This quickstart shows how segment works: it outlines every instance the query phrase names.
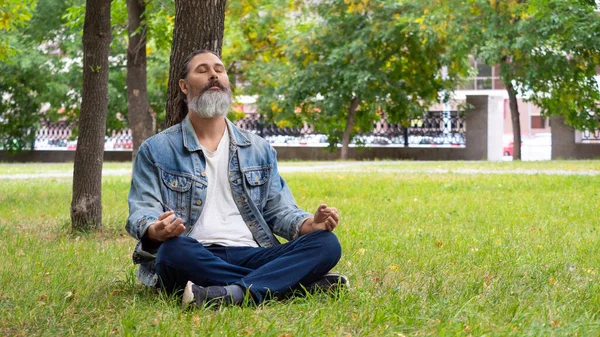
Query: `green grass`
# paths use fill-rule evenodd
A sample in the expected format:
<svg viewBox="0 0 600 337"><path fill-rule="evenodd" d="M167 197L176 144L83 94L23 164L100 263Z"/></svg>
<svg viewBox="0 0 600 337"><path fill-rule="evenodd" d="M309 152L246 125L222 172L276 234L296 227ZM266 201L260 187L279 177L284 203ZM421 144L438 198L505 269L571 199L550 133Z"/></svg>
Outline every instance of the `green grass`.
<svg viewBox="0 0 600 337"><path fill-rule="evenodd" d="M0 267L0 336L54 335L275 336L312 336L543 335L600 336L600 286L598 269L600 258L598 205L600 176L490 175L431 174L407 172L367 172L329 173L288 173L284 175L301 207L311 211L322 201L339 208L343 219L336 232L345 250L336 270L350 276L352 289L333 298L324 295L267 303L259 307L227 307L216 310L181 311L178 301L149 291L136 281L130 257L134 242L123 229L127 213L128 175L105 177L103 187L104 229L101 233L71 236L69 230L70 178L0 181L0 256L4 257ZM565 170L598 170L600 161L582 162L506 163L401 162L386 165L433 171L441 165L447 168L481 168ZM40 172L35 165L19 166L17 171ZM44 167L57 171L70 168L58 165ZM0 174L12 170L11 165L2 164ZM127 168L126 164L114 164L119 168Z"/></svg>
<svg viewBox="0 0 600 337"><path fill-rule="evenodd" d="M600 160L560 160L550 161L504 162L470 161L438 161L434 162L381 160L373 162L357 161L342 162L338 161L289 161L280 163L280 167L340 167L365 170L428 170L484 170L501 171L522 170L579 171L600 171ZM16 164L0 163L0 174L30 174L61 173L73 171L73 162L57 164L53 163ZM131 169L132 163L105 162L103 166L104 170L120 170Z"/></svg>
<svg viewBox="0 0 600 337"><path fill-rule="evenodd" d="M13 163L0 163L0 174L29 174L52 173L61 173L73 171L74 166L74 162L69 162L65 163L35 163L31 164ZM106 162L102 165L104 169L130 169L133 165L130 163Z"/></svg>

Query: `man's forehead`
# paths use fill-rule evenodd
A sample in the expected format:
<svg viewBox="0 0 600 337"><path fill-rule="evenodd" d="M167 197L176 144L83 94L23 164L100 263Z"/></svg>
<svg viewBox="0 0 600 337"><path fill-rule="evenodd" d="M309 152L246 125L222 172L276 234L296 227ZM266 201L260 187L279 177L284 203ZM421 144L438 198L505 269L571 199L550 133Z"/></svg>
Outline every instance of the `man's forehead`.
<svg viewBox="0 0 600 337"><path fill-rule="evenodd" d="M211 53L208 52L206 53L199 54L193 57L190 63L192 69L201 64L207 64L211 65L216 64L222 64L221 60L215 55Z"/></svg>

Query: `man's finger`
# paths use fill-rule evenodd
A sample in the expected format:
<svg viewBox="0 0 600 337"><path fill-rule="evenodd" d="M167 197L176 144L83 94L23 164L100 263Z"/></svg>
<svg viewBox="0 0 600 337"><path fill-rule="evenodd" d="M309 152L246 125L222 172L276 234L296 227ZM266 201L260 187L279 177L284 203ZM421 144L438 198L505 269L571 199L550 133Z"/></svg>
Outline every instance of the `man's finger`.
<svg viewBox="0 0 600 337"><path fill-rule="evenodd" d="M180 235L185 229L185 228L182 224L182 220L181 218L177 218L177 219L168 225L167 228L168 237L174 237Z"/></svg>
<svg viewBox="0 0 600 337"><path fill-rule="evenodd" d="M167 211L159 215L158 220L162 221L163 220L174 212L175 211L170 210L168 211Z"/></svg>
<svg viewBox="0 0 600 337"><path fill-rule="evenodd" d="M331 218L327 218L327 220L325 222L326 230L328 231L332 231L334 227L333 222Z"/></svg>
<svg viewBox="0 0 600 337"><path fill-rule="evenodd" d="M165 224L163 220L156 220L153 225L154 225L156 230L163 230L165 228Z"/></svg>
<svg viewBox="0 0 600 337"><path fill-rule="evenodd" d="M336 208L330 207L326 207L323 209L319 209L321 213L321 214L330 215L334 213L338 213Z"/></svg>
<svg viewBox="0 0 600 337"><path fill-rule="evenodd" d="M330 215L330 217L334 220L335 220L336 223L339 222L339 214L336 212L332 212Z"/></svg>
<svg viewBox="0 0 600 337"><path fill-rule="evenodd" d="M165 231L169 234L174 233L172 232L176 229L177 225L181 223L181 219L180 218L174 219L172 219L166 223Z"/></svg>
<svg viewBox="0 0 600 337"><path fill-rule="evenodd" d="M176 236L178 236L182 234L185 230L185 226L181 223L180 223L174 232Z"/></svg>
<svg viewBox="0 0 600 337"><path fill-rule="evenodd" d="M173 213L172 213L164 219L162 221L165 225L169 225L171 223L176 219L176 215Z"/></svg>

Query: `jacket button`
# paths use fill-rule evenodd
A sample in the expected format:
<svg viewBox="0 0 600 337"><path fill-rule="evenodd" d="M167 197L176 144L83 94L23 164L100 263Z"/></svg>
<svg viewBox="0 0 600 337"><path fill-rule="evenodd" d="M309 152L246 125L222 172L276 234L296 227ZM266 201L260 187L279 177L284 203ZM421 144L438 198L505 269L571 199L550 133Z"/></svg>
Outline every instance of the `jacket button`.
<svg viewBox="0 0 600 337"><path fill-rule="evenodd" d="M196 203L196 205L200 206L202 203L202 201L201 200L197 200Z"/></svg>
<svg viewBox="0 0 600 337"><path fill-rule="evenodd" d="M201 175L202 177L206 177L206 172L202 172Z"/></svg>

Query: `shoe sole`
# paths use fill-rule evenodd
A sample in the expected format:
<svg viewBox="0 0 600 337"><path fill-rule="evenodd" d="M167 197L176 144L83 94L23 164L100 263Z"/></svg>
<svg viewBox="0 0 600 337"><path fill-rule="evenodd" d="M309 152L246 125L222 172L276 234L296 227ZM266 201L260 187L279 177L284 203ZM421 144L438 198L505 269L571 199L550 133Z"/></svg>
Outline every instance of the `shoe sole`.
<svg viewBox="0 0 600 337"><path fill-rule="evenodd" d="M346 286L348 288L350 288L350 283L349 279L345 276L342 276L341 279L343 280L342 284Z"/></svg>
<svg viewBox="0 0 600 337"><path fill-rule="evenodd" d="M324 275L321 279L310 285L306 290L308 293L312 293L320 291L327 293L331 293L335 292L339 289L349 289L350 283L347 277L344 275L336 273L329 273Z"/></svg>
<svg viewBox="0 0 600 337"><path fill-rule="evenodd" d="M193 283L190 281L188 281L184 290L182 297L182 308L185 308L194 302L194 297L193 293L192 288Z"/></svg>
<svg viewBox="0 0 600 337"><path fill-rule="evenodd" d="M329 273L325 275L324 276L324 277L331 285L340 286L350 287L350 282L347 276L341 274L335 273Z"/></svg>

